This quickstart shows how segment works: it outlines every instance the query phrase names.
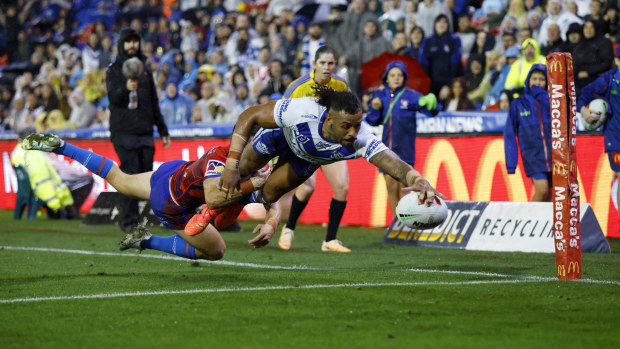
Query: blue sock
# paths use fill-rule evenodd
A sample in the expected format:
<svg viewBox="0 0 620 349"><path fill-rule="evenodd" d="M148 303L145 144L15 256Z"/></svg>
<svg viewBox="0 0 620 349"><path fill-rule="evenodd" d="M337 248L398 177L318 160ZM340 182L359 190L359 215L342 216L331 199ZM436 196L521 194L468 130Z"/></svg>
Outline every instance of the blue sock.
<svg viewBox="0 0 620 349"><path fill-rule="evenodd" d="M67 156L81 163L89 170L102 178L105 178L113 165L112 161L100 155L65 142L63 146L54 150L55 153Z"/></svg>
<svg viewBox="0 0 620 349"><path fill-rule="evenodd" d="M194 247L177 235L166 237L152 235L150 239L141 242L141 247L146 249L150 249L157 250L182 257L190 259L196 259L195 254L195 247Z"/></svg>

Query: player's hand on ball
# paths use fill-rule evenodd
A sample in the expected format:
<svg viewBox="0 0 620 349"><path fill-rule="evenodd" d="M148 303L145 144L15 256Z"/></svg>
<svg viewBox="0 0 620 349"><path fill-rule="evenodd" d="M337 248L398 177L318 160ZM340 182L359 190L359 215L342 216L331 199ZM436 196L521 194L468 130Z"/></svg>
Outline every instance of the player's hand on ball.
<svg viewBox="0 0 620 349"><path fill-rule="evenodd" d="M418 198L419 204L425 203L428 207L433 203L435 196L445 199L445 196L432 187L429 182L425 179L420 177L416 179L416 180L412 186L403 188L402 190L408 192L415 191L419 192Z"/></svg>
<svg viewBox="0 0 620 349"><path fill-rule="evenodd" d="M591 112L590 109L585 106L581 108L581 113L583 118L586 122L591 123L598 120L600 118L599 117Z"/></svg>
<svg viewBox="0 0 620 349"><path fill-rule="evenodd" d="M252 244L255 248L259 248L267 245L270 241L276 230L269 224L258 224L253 231L253 234L260 232L255 238L248 241L251 246Z"/></svg>

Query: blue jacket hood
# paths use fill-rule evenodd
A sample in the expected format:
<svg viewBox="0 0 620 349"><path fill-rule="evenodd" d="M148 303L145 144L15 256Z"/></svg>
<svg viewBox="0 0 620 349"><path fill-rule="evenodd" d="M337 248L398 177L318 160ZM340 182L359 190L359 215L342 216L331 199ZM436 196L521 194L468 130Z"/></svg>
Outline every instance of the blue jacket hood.
<svg viewBox="0 0 620 349"><path fill-rule="evenodd" d="M403 86L407 86L406 85L408 78L408 74L406 66L402 61L395 60L395 61L390 62L387 66L382 78L382 83L386 84L388 72L393 68L396 67L403 71L404 77Z"/></svg>
<svg viewBox="0 0 620 349"><path fill-rule="evenodd" d="M531 94L532 92L529 86L529 82L531 75L533 71L537 70L542 71L547 77L547 68L545 64L533 64L527 76L525 81L524 92L526 94ZM548 80L547 83L548 85Z"/></svg>

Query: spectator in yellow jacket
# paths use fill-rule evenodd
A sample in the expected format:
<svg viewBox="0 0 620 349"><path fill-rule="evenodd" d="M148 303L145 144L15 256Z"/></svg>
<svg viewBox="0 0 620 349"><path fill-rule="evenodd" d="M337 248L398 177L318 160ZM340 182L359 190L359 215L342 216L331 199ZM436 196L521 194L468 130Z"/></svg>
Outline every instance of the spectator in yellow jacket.
<svg viewBox="0 0 620 349"><path fill-rule="evenodd" d="M546 57L542 55L541 56L539 44L533 39L526 39L521 46L521 50L522 56L512 64L511 68L505 83L505 89L508 90L521 89L525 86L525 82L532 65L540 63L541 64L546 64Z"/></svg>

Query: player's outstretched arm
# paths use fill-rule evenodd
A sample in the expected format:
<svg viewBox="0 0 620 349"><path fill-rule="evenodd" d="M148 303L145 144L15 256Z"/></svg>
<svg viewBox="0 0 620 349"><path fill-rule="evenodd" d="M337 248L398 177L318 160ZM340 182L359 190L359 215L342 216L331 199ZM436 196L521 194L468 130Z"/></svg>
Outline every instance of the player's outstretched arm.
<svg viewBox="0 0 620 349"><path fill-rule="evenodd" d="M268 103L251 107L242 112L239 117L232 133L229 154L219 184L219 189L228 196L232 195L235 190L239 190L239 182L240 178L238 166L241 155L250 137L253 127L256 125L263 128L278 128L273 115L273 111L276 101L272 101Z"/></svg>
<svg viewBox="0 0 620 349"><path fill-rule="evenodd" d="M254 229L253 234L260 232L255 238L247 241L256 248L259 248L267 245L274 234L281 219L281 212L279 202L275 202L268 204L264 204L267 211L265 220L266 224L260 224Z"/></svg>
<svg viewBox="0 0 620 349"><path fill-rule="evenodd" d="M406 189L414 190L419 192L419 202L421 205L424 201L428 206L432 203L436 195L440 197L445 198L443 195L435 190L426 179L421 176L421 174L410 165L401 160L393 151L387 149L377 154L370 159L370 162L400 182L407 187Z"/></svg>

